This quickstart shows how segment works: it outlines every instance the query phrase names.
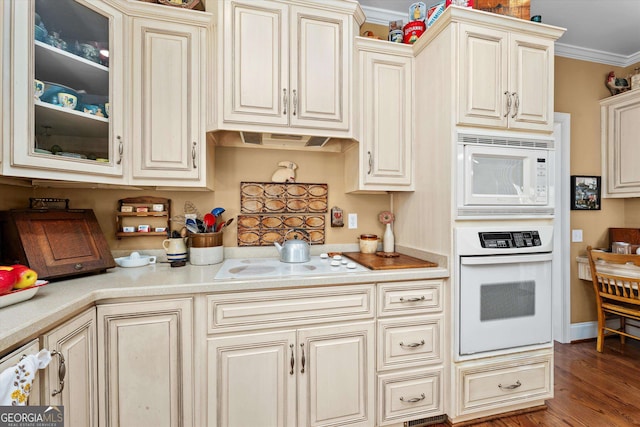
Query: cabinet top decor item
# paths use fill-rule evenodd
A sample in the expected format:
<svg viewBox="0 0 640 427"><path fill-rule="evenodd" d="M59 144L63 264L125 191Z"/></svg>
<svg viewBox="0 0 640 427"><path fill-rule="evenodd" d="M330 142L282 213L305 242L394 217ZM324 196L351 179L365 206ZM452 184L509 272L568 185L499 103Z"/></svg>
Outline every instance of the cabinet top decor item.
<svg viewBox="0 0 640 427"><path fill-rule="evenodd" d="M157 3L161 4L166 5L185 8L188 9L193 9L200 5L201 8L201 0L157 0Z"/></svg>

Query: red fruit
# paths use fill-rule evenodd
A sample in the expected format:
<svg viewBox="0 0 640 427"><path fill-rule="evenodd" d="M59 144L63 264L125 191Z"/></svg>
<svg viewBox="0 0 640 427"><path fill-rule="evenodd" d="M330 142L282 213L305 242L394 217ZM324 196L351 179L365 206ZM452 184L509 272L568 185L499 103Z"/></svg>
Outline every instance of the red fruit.
<svg viewBox="0 0 640 427"><path fill-rule="evenodd" d="M14 270L0 269L0 295L6 294L6 293L10 292L17 281L17 276Z"/></svg>
<svg viewBox="0 0 640 427"><path fill-rule="evenodd" d="M16 275L16 281L13 287L15 289L21 289L26 288L32 286L36 283L38 275L35 271L24 265L17 264L11 266Z"/></svg>

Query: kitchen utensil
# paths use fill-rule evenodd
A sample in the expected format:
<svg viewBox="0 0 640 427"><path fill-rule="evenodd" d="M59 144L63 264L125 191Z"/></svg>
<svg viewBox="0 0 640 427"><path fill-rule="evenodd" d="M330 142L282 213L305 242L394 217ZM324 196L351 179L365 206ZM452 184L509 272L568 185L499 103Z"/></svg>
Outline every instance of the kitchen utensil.
<svg viewBox="0 0 640 427"><path fill-rule="evenodd" d="M211 214L215 216L216 218L220 216L221 214L225 212L225 209L220 207L215 207L217 208L212 209Z"/></svg>
<svg viewBox="0 0 640 427"><path fill-rule="evenodd" d="M127 267L125 268L134 267L139 267L147 265L156 263L156 256L141 255L137 252L132 252L129 257L125 257L115 258L115 262L121 267Z"/></svg>
<svg viewBox="0 0 640 427"><path fill-rule="evenodd" d="M229 226L234 220L234 218L231 218L225 222L222 227L222 229L223 229Z"/></svg>
<svg viewBox="0 0 640 427"><path fill-rule="evenodd" d="M214 215L210 213L208 213L203 216L203 221L206 228L205 227L205 232L208 232L215 231L217 230L212 230L212 227L214 227L216 222L216 219Z"/></svg>
<svg viewBox="0 0 640 427"><path fill-rule="evenodd" d="M199 230L197 225L196 220L192 219L193 218L188 218L185 225L189 232L194 233L199 233Z"/></svg>
<svg viewBox="0 0 640 427"><path fill-rule="evenodd" d="M280 255L280 261L288 263L297 263L308 262L310 259L310 247L309 243L298 239L296 234L293 239L286 240L287 235L292 232L305 233L309 239L308 233L304 230L295 228L288 231L285 235L283 244L281 245L277 242L273 242Z"/></svg>

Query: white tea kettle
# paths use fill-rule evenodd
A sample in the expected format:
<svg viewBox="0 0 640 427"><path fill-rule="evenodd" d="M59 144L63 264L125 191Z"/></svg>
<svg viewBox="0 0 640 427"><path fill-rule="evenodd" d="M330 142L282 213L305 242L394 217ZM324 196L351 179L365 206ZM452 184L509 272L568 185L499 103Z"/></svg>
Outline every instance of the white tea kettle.
<svg viewBox="0 0 640 427"><path fill-rule="evenodd" d="M308 233L302 229L295 229L295 228L288 231L285 235L283 244L281 245L277 242L273 242L280 255L280 261L288 263L301 263L310 261L310 244L302 240L299 240L297 235L294 236L294 239L286 240L288 234L293 231L306 234L309 239Z"/></svg>

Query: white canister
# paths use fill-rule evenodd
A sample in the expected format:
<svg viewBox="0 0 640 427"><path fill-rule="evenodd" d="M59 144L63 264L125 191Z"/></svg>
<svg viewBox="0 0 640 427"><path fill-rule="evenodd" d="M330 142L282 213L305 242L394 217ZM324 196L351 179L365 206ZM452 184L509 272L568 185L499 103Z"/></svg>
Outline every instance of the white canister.
<svg viewBox="0 0 640 427"><path fill-rule="evenodd" d="M208 265L217 264L222 262L224 258L224 246L216 246L214 247L189 247L189 260L192 265Z"/></svg>

